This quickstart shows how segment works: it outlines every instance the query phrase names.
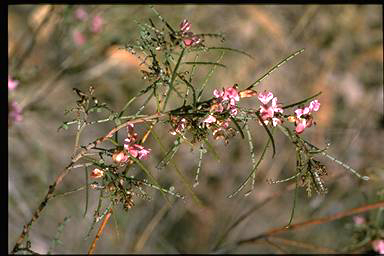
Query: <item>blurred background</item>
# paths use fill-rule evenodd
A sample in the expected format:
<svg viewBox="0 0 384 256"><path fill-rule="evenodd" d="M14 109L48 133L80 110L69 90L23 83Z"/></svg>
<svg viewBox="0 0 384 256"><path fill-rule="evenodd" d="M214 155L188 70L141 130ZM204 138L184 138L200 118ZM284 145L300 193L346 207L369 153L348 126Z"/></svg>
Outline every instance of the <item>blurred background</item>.
<svg viewBox="0 0 384 256"><path fill-rule="evenodd" d="M260 77L272 66L296 50L305 48L304 52L281 67L259 85L256 91L269 90L284 104L296 102L320 91L321 109L315 115L317 126L306 130L302 136L321 148L330 143L329 153L372 179L366 182L349 173L339 165L324 158L319 158L327 167L328 175L325 179L329 192L324 196L313 195L309 199L303 187L299 189L293 223L333 214L375 201L384 181L383 146L384 142L383 91L383 39L382 6L376 5L159 5L154 8L175 28L184 18L189 20L195 33L223 33L226 39L223 43L214 39L207 40L205 45L231 47L245 51L253 56L254 60L238 53L226 52L221 62L228 68L217 68L203 95L203 99L211 98L213 88L228 87L237 82L243 89ZM75 128L57 131L62 122L70 120L75 116L64 115L65 109L73 108L78 97L72 91L73 87L86 91L90 85L95 86L95 96L116 111L120 111L128 100L149 84L141 78L139 61L122 47L138 38L137 22L144 23L150 18L160 27L161 23L148 5L70 5L9 5L8 10L8 73L19 84L7 95L13 112L8 131L8 245L11 250L24 225L28 221L57 175L69 163L75 141ZM247 176L252 166L247 142L237 136L226 145L219 141L211 140L220 158L220 162L210 153L204 154L199 186L193 189L197 197L204 203L202 207L195 203L172 166L158 171L155 167L164 154L151 136L145 144L153 150L145 164L161 184L170 185L186 196L186 200L173 200L171 209L157 190L146 189L152 197L151 201L136 201L136 206L127 212L117 206L96 247L96 253L194 253L211 252L223 234L239 217L248 212L247 217L228 233L219 248L224 248L234 242L288 224L294 196L294 181L272 185L266 182L266 178L281 179L293 175L295 170L294 146L281 134L276 134L277 153L273 161L269 152L257 171L255 189L250 196L244 197L242 192L232 199L225 197L236 189ZM33 250L39 253L46 253L50 247L58 226L67 215L71 217L60 236L62 243L50 250L54 253L86 253L98 227L94 230L90 239L85 240L98 199L98 193L90 190L90 202L87 214L84 218L85 192L81 191L49 202L41 217L34 225L30 234ZM281 234L279 241L261 241L231 248L233 253L301 253L320 252L322 247L339 252L351 243L351 230L352 216L331 222ZM183 144L174 159L179 170L193 183L199 155L198 146L194 150ZM85 185L84 171L76 168L58 188L60 193ZM250 126L257 159L267 138L262 126L255 122ZM85 131L79 143L84 145L109 131L111 124L100 124ZM156 130L167 148L173 143L174 137L168 134L168 127L160 124ZM135 113L146 97L142 97L131 105L128 113ZM200 66L196 76L197 81L206 75L209 69ZM144 110L144 114L152 114L156 107L154 100ZM244 99L243 106L256 107L255 98ZM211 52L205 60L216 61L221 52ZM281 241L298 241L295 246ZM145 127L138 127L138 132L142 135ZM107 118L101 112L98 118Z"/></svg>

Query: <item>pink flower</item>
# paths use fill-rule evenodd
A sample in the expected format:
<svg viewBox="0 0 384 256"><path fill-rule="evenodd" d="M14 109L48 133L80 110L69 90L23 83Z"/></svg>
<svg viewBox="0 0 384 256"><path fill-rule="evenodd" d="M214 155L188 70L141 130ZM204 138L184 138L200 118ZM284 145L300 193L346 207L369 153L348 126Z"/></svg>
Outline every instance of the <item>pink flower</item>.
<svg viewBox="0 0 384 256"><path fill-rule="evenodd" d="M77 30L74 30L73 33L73 39L74 43L78 46L82 46L86 41L86 36L85 38L84 34Z"/></svg>
<svg viewBox="0 0 384 256"><path fill-rule="evenodd" d="M20 106L14 101L12 101L11 106L11 110L9 114L10 117L12 121L17 122L19 122L23 119L21 114L22 110Z"/></svg>
<svg viewBox="0 0 384 256"><path fill-rule="evenodd" d="M129 153L131 155L136 158L142 159L146 159L148 156L151 150L150 149L146 149L142 146L138 144L136 144L129 146L125 147Z"/></svg>
<svg viewBox="0 0 384 256"><path fill-rule="evenodd" d="M265 91L261 93L260 93L258 97L258 98L262 103L266 105L266 103L267 105L272 98L273 98L273 94L271 92L267 92Z"/></svg>
<svg viewBox="0 0 384 256"><path fill-rule="evenodd" d="M296 124L296 128L295 130L297 134L299 134L303 132L306 127L307 129L306 119L299 119L299 122L298 120Z"/></svg>
<svg viewBox="0 0 384 256"><path fill-rule="evenodd" d="M214 116L210 115L202 122L205 123L212 123L216 122L216 118Z"/></svg>
<svg viewBox="0 0 384 256"><path fill-rule="evenodd" d="M357 225L361 225L365 223L365 218L359 215L358 216L354 216L353 219L353 220L356 226Z"/></svg>
<svg viewBox="0 0 384 256"><path fill-rule="evenodd" d="M19 82L19 81L16 80L12 80L11 76L8 76L8 90L12 91L18 86Z"/></svg>
<svg viewBox="0 0 384 256"><path fill-rule="evenodd" d="M281 108L281 104L277 102L277 97L273 97L273 94L270 92L266 92L266 91L259 94L258 98L261 102L260 109L260 114L261 118L266 126L271 120L273 126L276 126L282 123L282 121L280 117L279 117L277 113L283 113L283 109Z"/></svg>
<svg viewBox="0 0 384 256"><path fill-rule="evenodd" d="M91 27L91 31L95 33L97 33L101 31L101 28L103 24L103 20L101 16L99 15L97 15L93 17Z"/></svg>
<svg viewBox="0 0 384 256"><path fill-rule="evenodd" d="M220 98L220 99L224 96L225 92L224 90L219 89L215 89L213 92L213 93L216 98Z"/></svg>
<svg viewBox="0 0 384 256"><path fill-rule="evenodd" d="M260 114L262 119L265 120L270 119L268 118L273 118L274 116L274 110L272 106L268 106L262 105L260 107Z"/></svg>
<svg viewBox="0 0 384 256"><path fill-rule="evenodd" d="M181 29L182 33L184 33L188 32L191 26L191 24L192 23L188 22L189 21L185 19L181 22L180 27L180 31Z"/></svg>
<svg viewBox="0 0 384 256"><path fill-rule="evenodd" d="M226 89L223 97L224 100L228 100L229 98L231 106L232 105L235 105L235 102L239 101L240 99L239 95L236 89L232 87L230 87Z"/></svg>
<svg viewBox="0 0 384 256"><path fill-rule="evenodd" d="M317 99L313 101L311 101L309 107L299 108L295 110L296 118L295 117L296 129L296 133L299 134L303 132L305 128L307 128L311 126L313 122L313 119L311 113L313 111L318 111L320 106L320 104Z"/></svg>
<svg viewBox="0 0 384 256"><path fill-rule="evenodd" d="M78 7L75 12L75 17L79 20L83 21L87 19L88 13L83 9L85 8L79 7Z"/></svg>
<svg viewBox="0 0 384 256"><path fill-rule="evenodd" d="M319 104L318 100L314 100L310 102L309 109L311 112L314 111L315 111L315 112L319 110L320 106L320 102Z"/></svg>
<svg viewBox="0 0 384 256"><path fill-rule="evenodd" d="M374 250L375 251L381 254L384 254L384 240L382 239L377 239L373 241L372 242L372 246Z"/></svg>

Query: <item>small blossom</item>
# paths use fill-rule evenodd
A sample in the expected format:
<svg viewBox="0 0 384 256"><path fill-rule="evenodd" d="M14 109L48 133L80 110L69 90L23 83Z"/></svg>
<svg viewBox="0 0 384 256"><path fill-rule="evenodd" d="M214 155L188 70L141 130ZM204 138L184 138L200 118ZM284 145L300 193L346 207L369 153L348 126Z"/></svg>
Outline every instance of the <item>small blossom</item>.
<svg viewBox="0 0 384 256"><path fill-rule="evenodd" d="M8 76L8 90L11 91L12 91L18 86L19 82L20 81L14 80L10 77L12 76Z"/></svg>
<svg viewBox="0 0 384 256"><path fill-rule="evenodd" d="M22 110L20 106L19 106L17 102L13 101L12 100L11 107L10 105L11 111L10 110L9 115L12 121L16 122L20 122L23 119L21 114Z"/></svg>
<svg viewBox="0 0 384 256"><path fill-rule="evenodd" d="M319 104L318 100L314 100L310 102L309 109L311 112L314 111L315 111L315 112L319 110L320 106L320 102Z"/></svg>
<svg viewBox="0 0 384 256"><path fill-rule="evenodd" d="M272 92L265 92L267 91L260 93L258 97L258 98L262 103L266 105L266 104L270 103L269 102L273 97L273 96Z"/></svg>
<svg viewBox="0 0 384 256"><path fill-rule="evenodd" d="M91 30L93 33L97 33L100 32L103 24L103 20L101 16L99 15L97 15L93 17L91 26Z"/></svg>
<svg viewBox="0 0 384 256"><path fill-rule="evenodd" d="M214 116L210 115L205 119L204 119L203 123L212 123L216 122L216 118Z"/></svg>
<svg viewBox="0 0 384 256"><path fill-rule="evenodd" d="M372 240L372 244L373 250L381 254L384 254L384 240L382 239L377 239L373 241Z"/></svg>
<svg viewBox="0 0 384 256"><path fill-rule="evenodd" d="M83 33L77 30L74 30L73 33L73 39L74 43L78 46L81 46L85 44L86 40L86 38Z"/></svg>
<svg viewBox="0 0 384 256"><path fill-rule="evenodd" d="M226 89L223 98L223 100L230 100L230 105L235 105L237 101L241 100L240 99L239 95L236 89L232 87Z"/></svg>
<svg viewBox="0 0 384 256"><path fill-rule="evenodd" d="M356 226L357 225L361 225L365 223L365 218L359 215L358 216L354 216L353 219L353 220Z"/></svg>
<svg viewBox="0 0 384 256"><path fill-rule="evenodd" d="M96 178L94 179L99 178L100 178L104 176L104 171L97 168L95 168L91 173L91 178Z"/></svg>
<svg viewBox="0 0 384 256"><path fill-rule="evenodd" d="M142 146L138 144L135 144L127 147L126 148L130 155L131 155L136 158L142 159L146 159L148 156L151 150L150 149L146 149Z"/></svg>
<svg viewBox="0 0 384 256"><path fill-rule="evenodd" d="M214 96L217 98L222 98L224 96L225 92L224 90L219 89L215 89L213 92Z"/></svg>
<svg viewBox="0 0 384 256"><path fill-rule="evenodd" d="M83 9L85 8L80 7L76 9L75 13L75 17L79 20L83 21L87 19L88 15L88 13Z"/></svg>
<svg viewBox="0 0 384 256"><path fill-rule="evenodd" d="M188 22L189 21L185 19L181 22L180 27L180 31L181 29L182 33L184 33L188 32L191 26L191 24L192 23Z"/></svg>

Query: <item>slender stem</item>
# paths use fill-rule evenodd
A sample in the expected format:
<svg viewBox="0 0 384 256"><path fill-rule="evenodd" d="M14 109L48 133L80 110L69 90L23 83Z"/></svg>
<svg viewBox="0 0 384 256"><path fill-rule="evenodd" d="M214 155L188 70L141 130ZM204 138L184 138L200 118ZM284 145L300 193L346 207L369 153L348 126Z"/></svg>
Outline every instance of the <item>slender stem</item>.
<svg viewBox="0 0 384 256"><path fill-rule="evenodd" d="M112 209L111 207L103 220L102 224L101 224L97 233L94 240L93 241L90 248L89 249L88 254L92 254L94 252L96 245L96 243L101 236L106 224L108 221L112 213Z"/></svg>
<svg viewBox="0 0 384 256"><path fill-rule="evenodd" d="M382 207L384 207L384 201L379 201L379 202L362 206L355 208L342 212L320 218L310 220L299 223L294 224L287 228L286 226L274 228L259 235L249 238L237 241L235 245L240 245L248 243L252 243L260 239L268 237L276 234L285 232L287 231L299 229L311 225L316 225L326 223L342 218L356 214L368 211Z"/></svg>

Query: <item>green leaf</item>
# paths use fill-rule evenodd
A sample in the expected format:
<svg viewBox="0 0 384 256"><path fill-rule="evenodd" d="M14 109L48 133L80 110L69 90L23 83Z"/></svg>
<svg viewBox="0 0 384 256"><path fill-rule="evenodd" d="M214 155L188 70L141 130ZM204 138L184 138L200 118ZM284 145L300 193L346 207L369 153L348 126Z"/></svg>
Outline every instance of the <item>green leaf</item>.
<svg viewBox="0 0 384 256"><path fill-rule="evenodd" d="M272 158L274 158L275 154L275 146L274 139L271 133L260 116L258 112L256 112L256 114L258 118L260 121L260 122L266 131L272 143L273 153Z"/></svg>
<svg viewBox="0 0 384 256"><path fill-rule="evenodd" d="M213 62L185 62L181 63L184 64L199 65L215 65L226 68L226 66L222 64Z"/></svg>
<svg viewBox="0 0 384 256"><path fill-rule="evenodd" d="M252 56L244 51L232 48L226 47L209 47L208 50L221 50L232 51L243 54L252 59L254 59L253 56Z"/></svg>

